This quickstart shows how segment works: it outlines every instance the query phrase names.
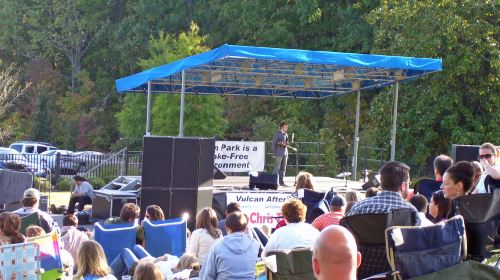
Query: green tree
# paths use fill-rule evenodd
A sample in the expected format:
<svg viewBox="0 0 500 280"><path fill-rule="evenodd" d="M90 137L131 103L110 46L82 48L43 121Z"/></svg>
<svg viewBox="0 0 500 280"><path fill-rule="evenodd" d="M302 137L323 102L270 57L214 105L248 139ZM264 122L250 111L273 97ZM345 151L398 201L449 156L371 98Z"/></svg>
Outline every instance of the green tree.
<svg viewBox="0 0 500 280"><path fill-rule="evenodd" d="M152 37L148 43L149 58L140 60L139 65L144 69L155 67L169 62L209 50L203 43L207 37L199 35L199 28L193 22L187 32L182 32L177 36L161 32L157 38ZM226 121L223 117L224 107L224 99L218 96L187 96L185 112L185 135L209 136L222 135ZM178 134L179 104L180 96L171 94L165 94L154 97L154 104L152 108L152 133L159 135L174 135ZM120 131L122 135L131 138L141 137L144 133L145 111L145 96L138 95L125 98L124 109L116 115L120 123Z"/></svg>
<svg viewBox="0 0 500 280"><path fill-rule="evenodd" d="M51 110L50 106L51 94L48 92L41 92L37 97L33 125L31 132L31 139L41 141L51 141L52 121ZM39 90L44 91L48 89L43 87Z"/></svg>
<svg viewBox="0 0 500 280"><path fill-rule="evenodd" d="M500 139L500 109L499 90L500 50L498 46L498 11L493 0L481 0L397 1L386 1L377 9L372 12L369 18L375 29L375 48L372 52L398 55L424 57L439 57L443 59L443 71L401 86L400 95L397 140L397 157L414 165L420 165L429 162L439 153L450 153L451 143L474 144ZM379 136L374 140L381 144L390 138L390 107L392 94L380 94L373 99L370 108L372 134Z"/></svg>
<svg viewBox="0 0 500 280"><path fill-rule="evenodd" d="M27 89L28 85L22 85L19 81L19 74L18 70L13 66L15 65L11 65L5 69L0 71L0 121L2 121L9 117L9 115L12 111L18 100ZM6 140L12 136L12 124L5 123L1 125L0 134L0 143Z"/></svg>

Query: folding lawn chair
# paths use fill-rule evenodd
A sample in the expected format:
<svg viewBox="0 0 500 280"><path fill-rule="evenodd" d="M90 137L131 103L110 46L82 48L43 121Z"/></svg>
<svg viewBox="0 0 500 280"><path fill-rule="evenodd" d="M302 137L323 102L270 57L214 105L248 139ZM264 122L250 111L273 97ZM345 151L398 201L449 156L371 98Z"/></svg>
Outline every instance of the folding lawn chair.
<svg viewBox="0 0 500 280"><path fill-rule="evenodd" d="M460 263L464 258L466 248L465 243L466 239L464 222L462 216L457 216L443 222L430 226L423 227L415 226L398 226L390 227L385 231L387 258L391 268L391 274L394 280L406 279L435 272Z"/></svg>
<svg viewBox="0 0 500 280"><path fill-rule="evenodd" d="M59 241L57 232L55 230L50 233L40 236L36 237L28 238L27 242L32 242L38 244L40 249L40 266L44 271L41 276L41 279L44 280L62 279L64 275L63 265L61 258Z"/></svg>
<svg viewBox="0 0 500 280"><path fill-rule="evenodd" d="M465 226L467 237L467 246L468 258L479 262L493 255L489 252L500 247L500 190L496 190L493 194L477 194L459 197L455 200L458 206L457 213L463 216L465 222Z"/></svg>
<svg viewBox="0 0 500 280"><path fill-rule="evenodd" d="M348 229L353 235L356 240L358 246L358 250L362 256L361 263L357 271L357 276L359 280L370 276L389 271L390 267L387 259L385 241L385 231L388 227L396 225L407 226L413 226L417 224L417 217L415 212L410 209L397 209L388 214L367 214L348 216L341 220L340 224Z"/></svg>
<svg viewBox="0 0 500 280"><path fill-rule="evenodd" d="M275 256L276 260L276 272L274 272L268 267L266 267L266 280L313 280L315 279L312 267L312 252L310 248L295 248L297 249L279 250L271 250L266 253L266 257Z"/></svg>
<svg viewBox="0 0 500 280"><path fill-rule="evenodd" d="M152 256L157 257L161 256L167 253L171 255L174 255L180 258L184 253L186 249L187 237L187 220L180 218L171 219L160 221L149 221L148 219L144 219L143 223L145 238L145 248Z"/></svg>
<svg viewBox="0 0 500 280"><path fill-rule="evenodd" d="M132 249L136 243L137 228L137 224L116 224L104 225L98 222L95 225L95 239L102 247L105 253L107 260L108 264L114 260L116 256L120 254L124 248Z"/></svg>
<svg viewBox="0 0 500 280"><path fill-rule="evenodd" d="M17 244L0 246L0 279L6 279L4 280L14 279L37 280L41 279L40 258L40 248L38 244L32 243L21 243Z"/></svg>

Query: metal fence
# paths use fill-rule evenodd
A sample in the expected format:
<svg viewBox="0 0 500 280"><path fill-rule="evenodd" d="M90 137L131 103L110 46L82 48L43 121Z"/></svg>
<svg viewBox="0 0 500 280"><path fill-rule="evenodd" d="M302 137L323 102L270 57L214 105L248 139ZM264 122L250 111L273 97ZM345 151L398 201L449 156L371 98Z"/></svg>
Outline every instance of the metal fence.
<svg viewBox="0 0 500 280"><path fill-rule="evenodd" d="M11 169L31 172L38 176L51 177L53 185L57 182L60 177L71 177L78 174L87 177L100 177L106 180L122 175L140 175L142 164L142 151L138 152L129 152L126 148L112 154L92 154L70 155L63 155L56 153L52 155L30 154L0 154L0 160L5 167Z"/></svg>
<svg viewBox="0 0 500 280"><path fill-rule="evenodd" d="M11 168L24 169L28 171L42 175L50 171L53 184L61 177L71 177L77 174L87 177L101 177L107 182L121 175L141 176L143 151L130 151L126 147L117 152L110 154L81 154L77 156L56 154L52 155L26 154L14 154L10 155L0 154L0 161L9 162ZM324 164L326 159L324 142L296 142L292 145L297 148L297 151L289 150L289 155L287 167L287 176L293 176L303 169L319 176L332 175ZM358 167L359 173L357 177L361 178L365 177L365 171L376 173L387 160L388 149L360 145ZM274 165L271 141L266 141L266 172L272 172ZM338 159L340 164L340 172L352 170L352 157L348 156ZM248 175L245 173L230 173L227 175Z"/></svg>

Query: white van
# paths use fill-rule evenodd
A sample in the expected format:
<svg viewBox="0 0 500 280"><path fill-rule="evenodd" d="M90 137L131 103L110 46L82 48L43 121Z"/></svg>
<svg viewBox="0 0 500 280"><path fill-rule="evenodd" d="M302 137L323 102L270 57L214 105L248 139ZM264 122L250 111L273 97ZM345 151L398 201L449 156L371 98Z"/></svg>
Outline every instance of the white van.
<svg viewBox="0 0 500 280"><path fill-rule="evenodd" d="M25 141L21 141L19 142L15 142L8 147L17 151L22 154L40 154L46 151L53 150L57 150L58 148L48 143L43 142Z"/></svg>

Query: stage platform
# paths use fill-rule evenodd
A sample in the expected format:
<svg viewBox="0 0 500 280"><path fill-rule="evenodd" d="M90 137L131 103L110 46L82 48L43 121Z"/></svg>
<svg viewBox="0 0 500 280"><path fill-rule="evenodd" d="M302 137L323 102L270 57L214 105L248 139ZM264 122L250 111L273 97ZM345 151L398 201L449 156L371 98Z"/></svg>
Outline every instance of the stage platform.
<svg viewBox="0 0 500 280"><path fill-rule="evenodd" d="M333 187L337 192L342 193L346 192L348 190L354 190L363 191L361 185L362 187L363 182L359 182L347 180L347 189L346 186L346 181L342 179L338 179L329 177L314 177L315 182L314 186L316 191L328 191ZM214 179L213 182L214 189L219 190L230 189L239 190L244 189L248 189L249 181L249 176L228 176L224 179ZM277 191L293 191L296 189L294 187L295 177L289 176L291 177L285 177L285 183L288 187L279 186Z"/></svg>

